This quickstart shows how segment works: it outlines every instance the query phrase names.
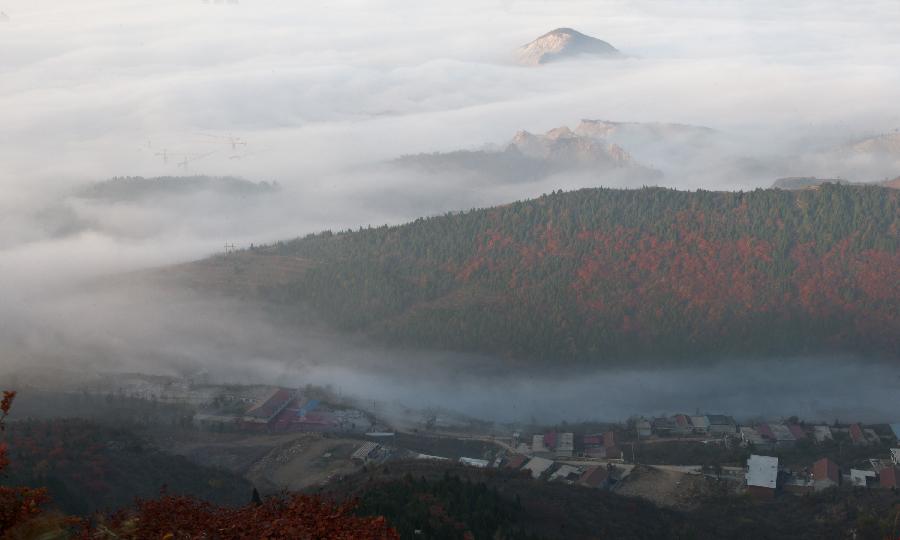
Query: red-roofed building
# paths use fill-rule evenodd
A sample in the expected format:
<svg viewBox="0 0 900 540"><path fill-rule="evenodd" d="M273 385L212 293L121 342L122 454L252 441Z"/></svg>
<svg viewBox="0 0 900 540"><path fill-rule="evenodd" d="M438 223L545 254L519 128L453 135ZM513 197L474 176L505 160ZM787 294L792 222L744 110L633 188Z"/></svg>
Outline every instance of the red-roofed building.
<svg viewBox="0 0 900 540"><path fill-rule="evenodd" d="M276 388L245 412L243 419L246 422L251 423L264 424L273 421L296 397L298 392L297 390L282 388Z"/></svg>
<svg viewBox="0 0 900 540"><path fill-rule="evenodd" d="M859 424L852 424L849 429L849 435L853 444L858 445L866 445L867 441L864 432Z"/></svg>
<svg viewBox="0 0 900 540"><path fill-rule="evenodd" d="M765 423L761 423L756 427L757 432L764 438L772 441L776 440L776 437L769 425Z"/></svg>
<svg viewBox="0 0 900 540"><path fill-rule="evenodd" d="M528 457L520 454L516 454L509 457L507 461L504 466L505 468L514 469L516 470L520 468L528 461Z"/></svg>
<svg viewBox="0 0 900 540"><path fill-rule="evenodd" d="M607 485L609 478L609 474L606 466L592 466L585 470L577 481L578 484L586 487L595 488L605 487Z"/></svg>
<svg viewBox="0 0 900 540"><path fill-rule="evenodd" d="M880 475L880 486L884 488L900 488L900 468L893 466L883 468Z"/></svg>
<svg viewBox="0 0 900 540"><path fill-rule="evenodd" d="M822 458L814 463L812 469L812 474L814 485L814 489L818 491L826 489L830 487L839 485L841 480L840 471L836 463L827 458Z"/></svg>
<svg viewBox="0 0 900 540"><path fill-rule="evenodd" d="M791 424L787 426L790 432L797 441L805 439L807 438L805 431L802 426L795 424Z"/></svg>
<svg viewBox="0 0 900 540"><path fill-rule="evenodd" d="M544 445L546 448L551 450L556 448L557 444L558 434L555 432L550 432L544 435Z"/></svg>

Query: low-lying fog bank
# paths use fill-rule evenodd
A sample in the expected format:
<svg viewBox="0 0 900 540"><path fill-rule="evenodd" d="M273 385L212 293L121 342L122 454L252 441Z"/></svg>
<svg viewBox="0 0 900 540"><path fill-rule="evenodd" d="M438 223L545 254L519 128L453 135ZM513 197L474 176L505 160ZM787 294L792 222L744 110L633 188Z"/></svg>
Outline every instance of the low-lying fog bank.
<svg viewBox="0 0 900 540"><path fill-rule="evenodd" d="M320 328L299 327L280 314L274 315L258 305L206 295L191 290L126 288L56 292L50 300L0 307L0 338L4 344L0 383L15 371L45 369L49 376L57 368L97 373L124 371L181 376L202 375L211 382L300 386L308 384L332 386L344 396L400 404L419 409L439 407L487 420L552 422L590 420L621 420L633 415L700 411L731 414L739 418L799 416L807 420L896 421L900 413L900 366L850 356L773 358L731 358L704 365L602 369L558 366L538 372L508 360L440 352L391 350L352 336L339 336Z"/></svg>
<svg viewBox="0 0 900 540"><path fill-rule="evenodd" d="M645 415L701 412L730 414L742 419L759 417L773 419L796 415L808 421L848 421L881 422L896 420L900 413L900 369L883 364L871 365L857 358L799 358L727 360L710 367L687 367L679 369L643 370L619 369L570 374L563 372L554 377L534 376L515 370L505 376L485 377L467 377L463 369L442 376L422 378L402 368L396 372L360 372L347 368L311 369L307 380L334 384L345 393L419 406L443 407L476 417L498 421L532 421L551 423L597 420L617 421L636 415Z"/></svg>

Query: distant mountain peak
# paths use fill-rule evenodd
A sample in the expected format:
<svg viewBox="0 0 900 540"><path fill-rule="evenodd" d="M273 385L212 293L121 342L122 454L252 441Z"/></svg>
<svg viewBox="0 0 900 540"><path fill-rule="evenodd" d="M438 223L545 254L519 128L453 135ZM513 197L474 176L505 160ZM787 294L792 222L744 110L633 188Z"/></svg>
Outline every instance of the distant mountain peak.
<svg viewBox="0 0 900 540"><path fill-rule="evenodd" d="M518 62L523 65L534 66L547 63L553 61L585 54L614 57L620 55L619 51L608 42L586 35L571 28L558 28L540 36L531 42L521 47L517 51Z"/></svg>
<svg viewBox="0 0 900 540"><path fill-rule="evenodd" d="M572 165L602 165L623 166L634 165L632 158L623 148L600 139L592 137L579 135L566 126L562 126L550 130L541 136L523 130L516 133L510 144L524 155L539 159Z"/></svg>

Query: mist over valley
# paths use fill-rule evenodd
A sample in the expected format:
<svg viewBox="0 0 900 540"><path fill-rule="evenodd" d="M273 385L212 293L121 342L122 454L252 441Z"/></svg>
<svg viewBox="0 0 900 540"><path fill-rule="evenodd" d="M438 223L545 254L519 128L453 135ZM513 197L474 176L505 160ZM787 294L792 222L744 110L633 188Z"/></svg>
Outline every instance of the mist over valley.
<svg viewBox="0 0 900 540"><path fill-rule="evenodd" d="M318 5L281 0L4 0L0 6L0 432L0 536L15 538L200 538L293 538L310 531L323 538L895 538L900 504L900 188L900 6L895 2L718 2L493 0L485 2L341 1Z"/></svg>

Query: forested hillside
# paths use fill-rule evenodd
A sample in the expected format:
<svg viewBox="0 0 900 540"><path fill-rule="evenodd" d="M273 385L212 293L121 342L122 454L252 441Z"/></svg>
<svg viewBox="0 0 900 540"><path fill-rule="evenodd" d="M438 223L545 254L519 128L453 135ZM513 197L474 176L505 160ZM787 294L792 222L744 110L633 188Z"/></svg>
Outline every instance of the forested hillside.
<svg viewBox="0 0 900 540"><path fill-rule="evenodd" d="M401 226L372 228L337 234L328 232L255 250L244 256L263 257L276 255L298 257L310 263L292 282L263 288L268 299L290 304L307 304L339 329L365 333L395 344L500 354L516 359L606 362L626 356L675 358L690 355L851 351L887 355L900 349L900 192L880 187L825 185L809 191L686 192L655 188L636 190L590 189L552 195L499 207L423 219Z"/></svg>
<svg viewBox="0 0 900 540"><path fill-rule="evenodd" d="M241 477L225 471L199 466L180 456L170 455L151 447L128 431L101 426L88 421L73 418L45 420L24 420L8 424L5 435L9 458L15 466L4 471L0 484L46 488L54 506L69 514L88 515L96 512L117 510L132 504L136 498L156 498L164 488L170 495L187 495L218 504L236 506L248 503L254 486Z"/></svg>

